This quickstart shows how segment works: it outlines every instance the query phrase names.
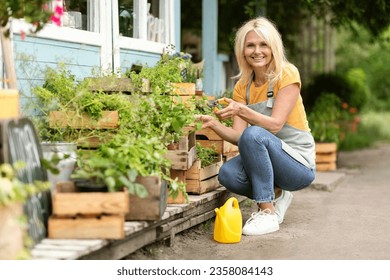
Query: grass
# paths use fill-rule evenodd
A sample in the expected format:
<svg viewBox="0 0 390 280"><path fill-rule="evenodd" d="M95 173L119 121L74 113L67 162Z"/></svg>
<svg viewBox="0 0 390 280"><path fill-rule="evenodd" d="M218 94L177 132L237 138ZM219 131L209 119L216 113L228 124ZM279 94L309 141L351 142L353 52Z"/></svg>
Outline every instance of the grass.
<svg viewBox="0 0 390 280"><path fill-rule="evenodd" d="M339 150L348 151L371 147L374 143L379 142L390 142L390 112L378 112L370 111L360 115L361 121L359 125L358 131L355 133L346 133L345 138L339 145Z"/></svg>

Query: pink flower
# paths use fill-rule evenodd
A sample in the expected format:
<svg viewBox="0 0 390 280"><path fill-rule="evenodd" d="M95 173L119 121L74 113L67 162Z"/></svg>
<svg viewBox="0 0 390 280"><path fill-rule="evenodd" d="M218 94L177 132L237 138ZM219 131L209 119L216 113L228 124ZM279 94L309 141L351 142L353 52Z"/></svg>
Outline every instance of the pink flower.
<svg viewBox="0 0 390 280"><path fill-rule="evenodd" d="M61 5L57 5L55 8L54 13L55 14L51 16L51 21L57 25L57 26L61 26L61 17L62 17L64 13L63 8ZM60 2L59 0L58 2Z"/></svg>
<svg viewBox="0 0 390 280"><path fill-rule="evenodd" d="M57 25L57 26L61 26L61 18L56 16L57 15L53 15L52 17L51 15L51 21Z"/></svg>
<svg viewBox="0 0 390 280"><path fill-rule="evenodd" d="M22 40L24 40L26 37L26 33L22 30L20 30L20 35Z"/></svg>
<svg viewBox="0 0 390 280"><path fill-rule="evenodd" d="M55 13L57 15L62 16L63 14L63 7L57 5L55 8L54 14Z"/></svg>

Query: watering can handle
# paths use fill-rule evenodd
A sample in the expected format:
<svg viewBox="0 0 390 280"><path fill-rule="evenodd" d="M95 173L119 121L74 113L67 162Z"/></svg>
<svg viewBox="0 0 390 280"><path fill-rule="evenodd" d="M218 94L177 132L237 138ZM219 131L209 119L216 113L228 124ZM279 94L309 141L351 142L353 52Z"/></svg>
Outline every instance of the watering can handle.
<svg viewBox="0 0 390 280"><path fill-rule="evenodd" d="M239 208L238 200L234 197L231 198L231 199L233 203L231 204L233 204L233 208Z"/></svg>

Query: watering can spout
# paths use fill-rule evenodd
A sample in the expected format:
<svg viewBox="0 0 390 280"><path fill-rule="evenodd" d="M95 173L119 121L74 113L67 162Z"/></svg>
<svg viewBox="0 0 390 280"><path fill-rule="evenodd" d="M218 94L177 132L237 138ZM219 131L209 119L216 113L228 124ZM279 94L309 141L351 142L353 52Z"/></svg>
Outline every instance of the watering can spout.
<svg viewBox="0 0 390 280"><path fill-rule="evenodd" d="M214 240L221 243L235 243L240 242L242 233L242 217L238 202L235 197L230 197L225 203L222 207L215 209L216 215L214 226Z"/></svg>

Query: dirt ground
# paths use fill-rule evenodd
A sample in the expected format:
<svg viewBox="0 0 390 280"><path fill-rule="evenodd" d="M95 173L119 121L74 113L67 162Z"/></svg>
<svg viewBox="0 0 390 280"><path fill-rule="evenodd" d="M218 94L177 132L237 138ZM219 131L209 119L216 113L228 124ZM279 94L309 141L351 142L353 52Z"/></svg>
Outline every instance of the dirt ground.
<svg viewBox="0 0 390 280"><path fill-rule="evenodd" d="M126 257L131 260L209 260L249 259L390 259L390 242L387 235L390 230L390 222L388 218L390 211L390 190L389 186L390 144L381 145L372 148L359 151L339 153L337 171L346 173L345 179L332 191L321 191L310 187L294 193L294 198L279 231L261 236L242 236L241 242L234 244L222 244L213 240L214 218L206 222L176 235L172 246L168 246L162 241L148 246ZM243 220L248 219L256 207L250 200L245 200L240 204ZM377 211L371 211L375 205Z"/></svg>

